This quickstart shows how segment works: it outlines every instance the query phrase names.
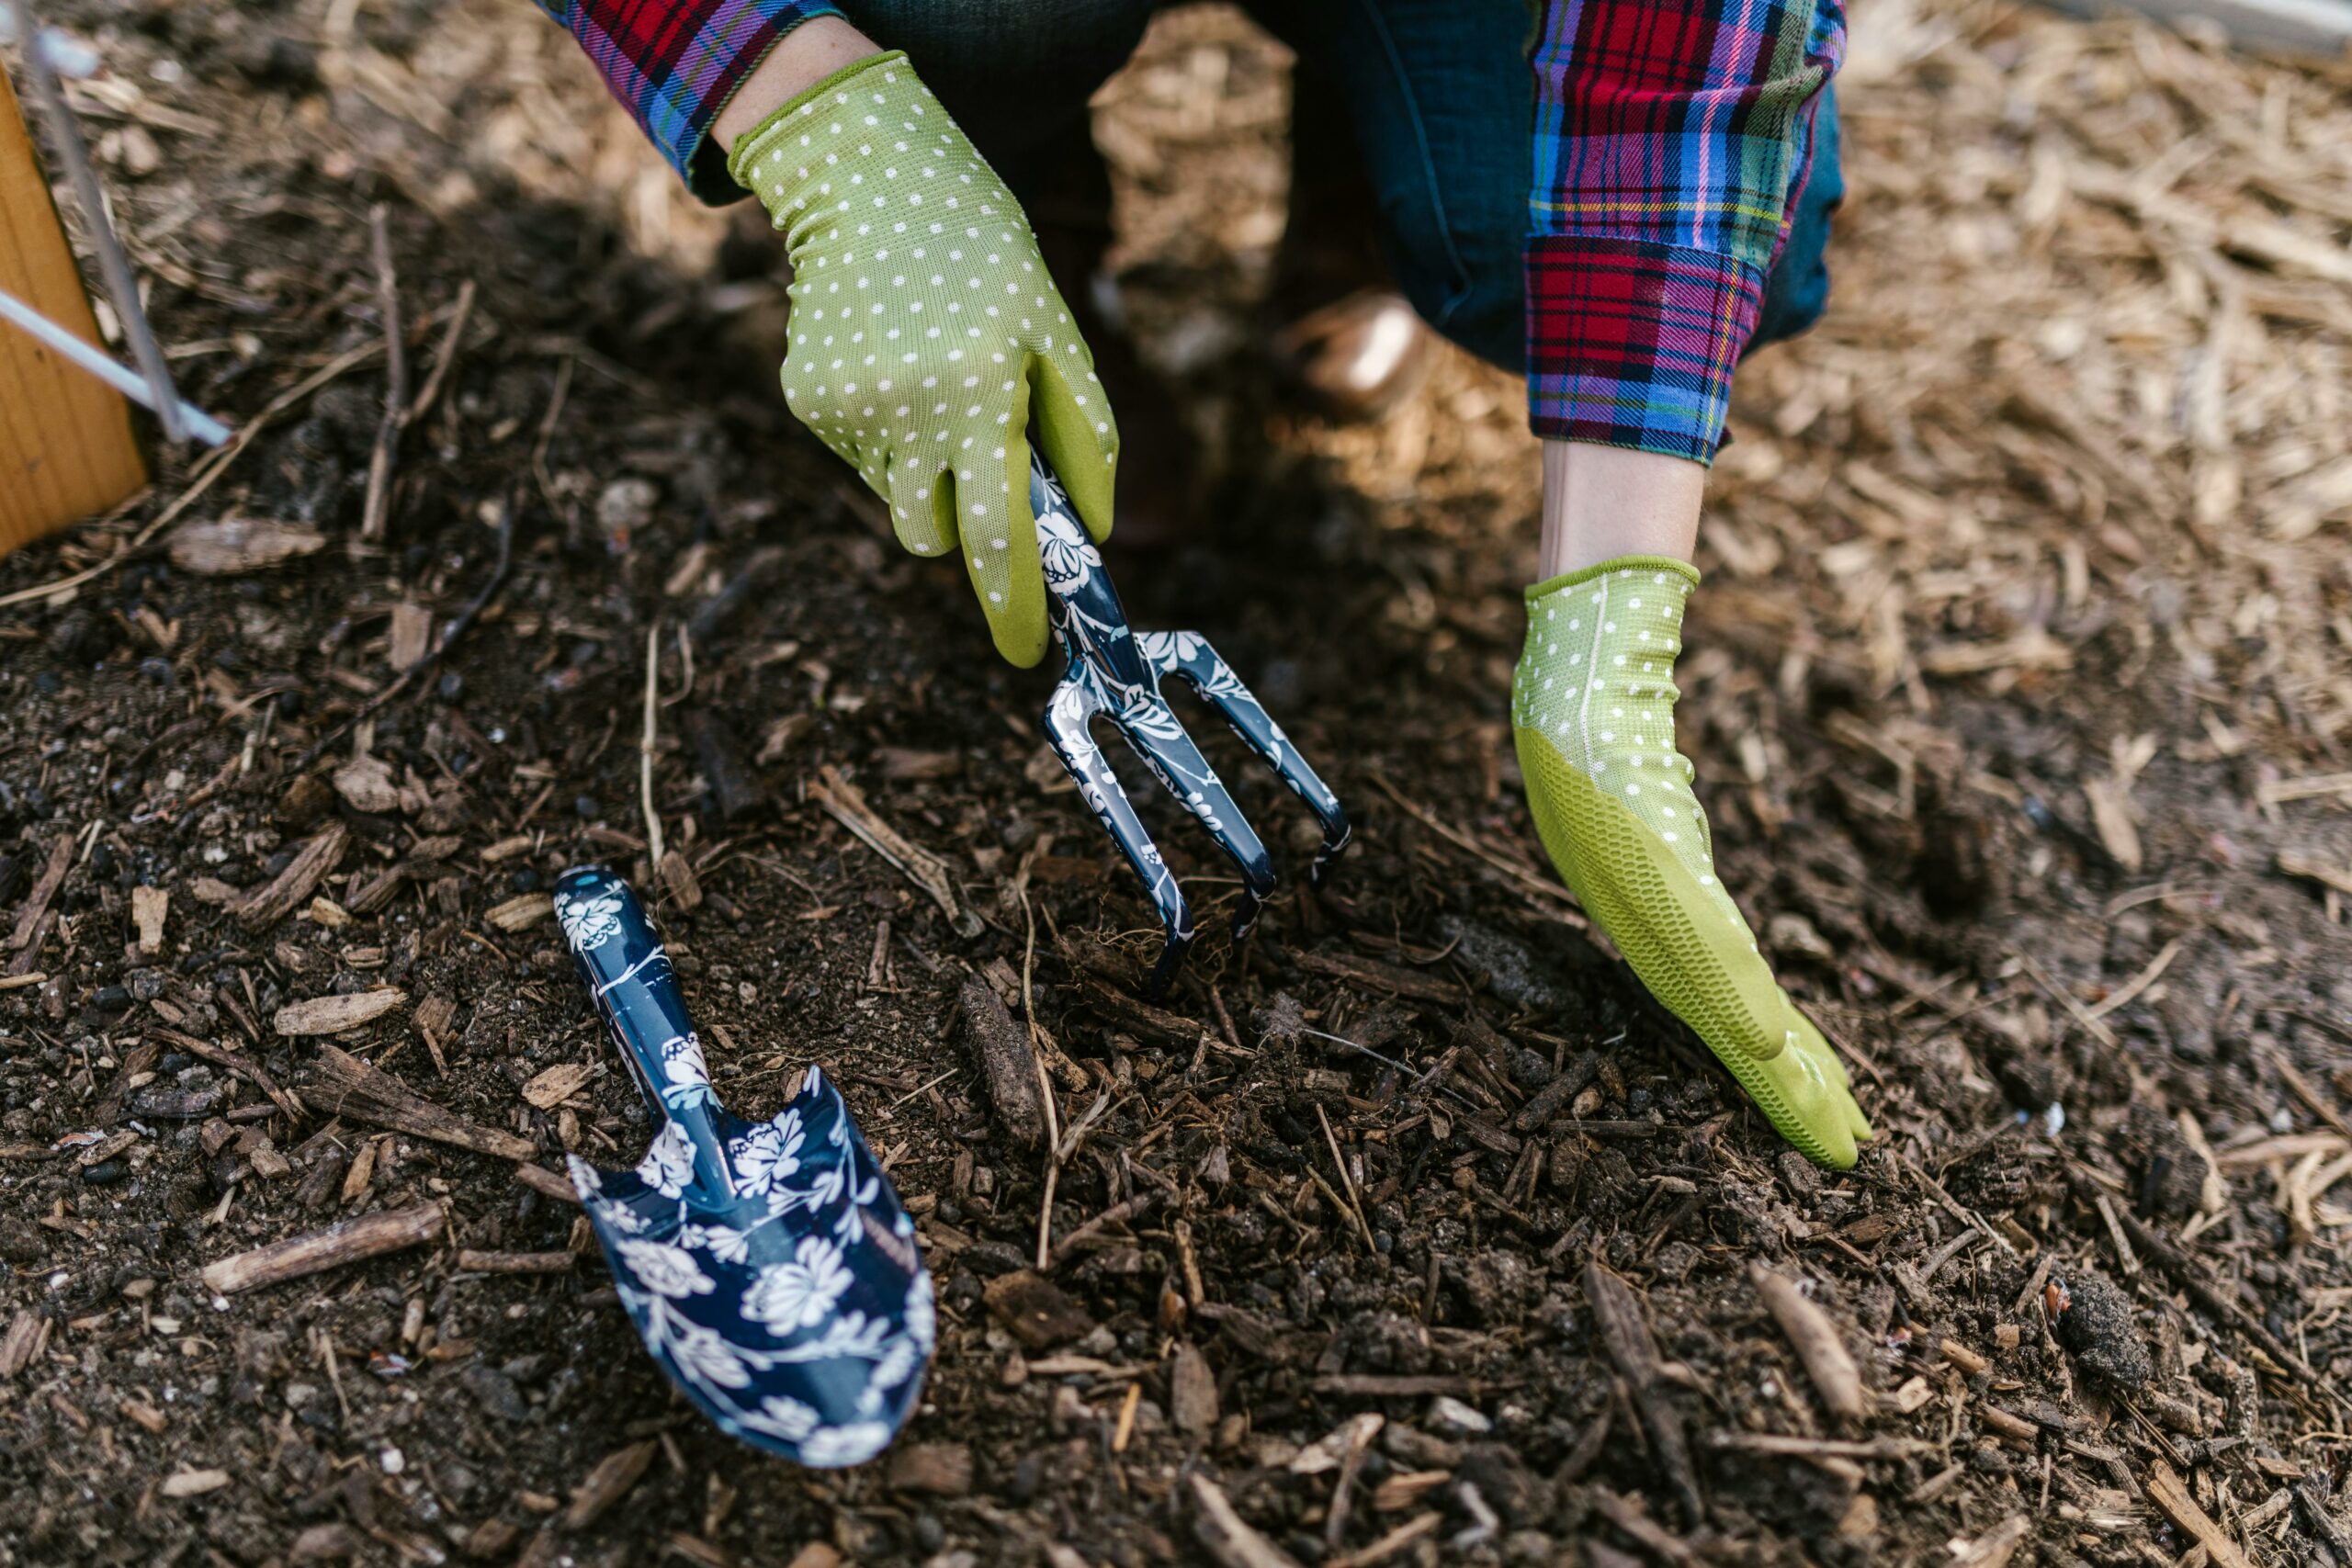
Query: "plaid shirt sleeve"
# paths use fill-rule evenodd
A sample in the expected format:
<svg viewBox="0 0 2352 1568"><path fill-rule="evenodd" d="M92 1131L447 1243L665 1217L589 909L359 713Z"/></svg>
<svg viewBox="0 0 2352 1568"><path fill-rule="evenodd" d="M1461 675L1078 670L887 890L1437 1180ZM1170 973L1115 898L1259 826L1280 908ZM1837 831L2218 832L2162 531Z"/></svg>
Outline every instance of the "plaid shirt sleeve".
<svg viewBox="0 0 2352 1568"><path fill-rule="evenodd" d="M1709 463L1722 438L1732 371L1758 321L1767 278L1808 169L1817 97L1845 51L1844 0L1541 0L1531 57L1536 76L1535 173L1525 259L1531 423L1539 435L1644 449Z"/></svg>
<svg viewBox="0 0 2352 1568"><path fill-rule="evenodd" d="M741 82L762 62L778 39L807 19L841 14L831 0L537 0L542 9L571 31L615 94L699 199L719 205L745 195L726 172L724 152L707 138L709 130Z"/></svg>

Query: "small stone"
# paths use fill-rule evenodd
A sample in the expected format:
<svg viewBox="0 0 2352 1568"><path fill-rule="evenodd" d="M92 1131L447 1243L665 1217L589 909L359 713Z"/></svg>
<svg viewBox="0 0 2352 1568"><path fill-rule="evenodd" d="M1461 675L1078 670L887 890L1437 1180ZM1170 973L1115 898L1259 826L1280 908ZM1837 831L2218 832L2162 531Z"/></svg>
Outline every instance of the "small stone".
<svg viewBox="0 0 2352 1568"><path fill-rule="evenodd" d="M1089 1334L1096 1326L1092 1319L1074 1299L1048 1280L1031 1270L1022 1270L992 1280L985 1286L984 1296L991 1314L1030 1351L1043 1351Z"/></svg>
<svg viewBox="0 0 2352 1568"><path fill-rule="evenodd" d="M1493 1430L1493 1422L1488 1416L1451 1395L1437 1395L1431 1404L1429 1423L1439 1429L1460 1435L1482 1435Z"/></svg>
<svg viewBox="0 0 2352 1568"><path fill-rule="evenodd" d="M975 1466L969 1447L959 1443L917 1443L899 1446L894 1452L889 1469L889 1484L895 1489L946 1496L965 1496L971 1489Z"/></svg>

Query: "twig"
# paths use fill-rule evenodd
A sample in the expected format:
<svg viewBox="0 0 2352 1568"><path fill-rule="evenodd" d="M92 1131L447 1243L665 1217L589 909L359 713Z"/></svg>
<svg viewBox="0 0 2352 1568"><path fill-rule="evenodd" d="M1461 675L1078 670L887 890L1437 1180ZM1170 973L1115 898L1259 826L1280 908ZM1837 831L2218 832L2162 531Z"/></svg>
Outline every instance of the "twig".
<svg viewBox="0 0 2352 1568"><path fill-rule="evenodd" d="M535 440L531 455L531 465L536 482L550 513L570 523L570 513L559 503L547 463L547 457L565 403L574 370L575 360L567 355L560 362L550 400Z"/></svg>
<svg viewBox="0 0 2352 1568"><path fill-rule="evenodd" d="M355 727L375 715L419 678L433 670L484 611L503 587L510 571L516 508L511 497L500 502L497 557L492 572L478 593L450 622L425 656L368 700L357 712L322 737L303 755L291 772L300 774Z"/></svg>
<svg viewBox="0 0 2352 1568"><path fill-rule="evenodd" d="M372 342L344 354L272 400L263 411L239 427L228 444L207 454L198 465L195 479L186 490L110 558L93 566L44 583L0 595L0 608L49 597L85 584L124 564L204 495L235 460L276 417L330 382L384 350L381 342Z"/></svg>
<svg viewBox="0 0 2352 1568"><path fill-rule="evenodd" d="M1400 807L1428 829L1506 874L1524 891L1576 910L1578 907L1565 888L1549 884L1527 868L1514 863L1443 822L1431 812L1408 799L1375 768L1369 776Z"/></svg>
<svg viewBox="0 0 2352 1568"><path fill-rule="evenodd" d="M1021 864L1015 878L1015 888L1024 912L1024 949L1023 967L1023 1000L1033 1068L1036 1077L1046 1125L1046 1167L1036 1247L1037 1267L1044 1270L1051 1261L1051 1214L1060 1160L1057 1111L1052 1086L1040 1051L1033 987L1035 926L1034 908L1028 895L1028 878L1041 847L1035 845Z"/></svg>
<svg viewBox="0 0 2352 1568"><path fill-rule="evenodd" d="M1773 1433L1720 1430L1707 1434L1702 1440L1711 1449L1782 1457L1840 1459L1861 1461L1896 1461L1935 1452L1935 1445L1921 1440L1895 1438L1863 1439L1826 1439Z"/></svg>
<svg viewBox="0 0 2352 1568"><path fill-rule="evenodd" d="M1357 1199L1353 1182L1349 1174L1327 1115L1318 1101L1315 1108L1346 1198L1343 1209L1353 1219L1357 1231L1370 1253L1377 1255L1377 1247Z"/></svg>
<svg viewBox="0 0 2352 1568"><path fill-rule="evenodd" d="M2110 1195L2102 1190L2097 1194L2096 1203L2115 1247L2121 1272L2128 1277L2137 1275L2141 1267L2134 1250L2121 1225L2118 1212Z"/></svg>
<svg viewBox="0 0 2352 1568"><path fill-rule="evenodd" d="M1304 1034L1344 1046L1372 1059L1382 1063L1409 1078L1420 1077L1419 1071L1410 1064L1386 1055L1346 1037L1302 1025L1299 1032ZM1440 1092L1474 1110L1479 1109L1478 1102L1440 1083L1436 1087Z"/></svg>
<svg viewBox="0 0 2352 1568"><path fill-rule="evenodd" d="M2180 950L2184 938L2175 937L2130 981L2087 1010L2087 1017L2095 1020L2104 1018L2137 998L2164 974Z"/></svg>
<svg viewBox="0 0 2352 1568"><path fill-rule="evenodd" d="M1786 1277L1758 1264L1750 1266L1750 1280L1765 1305L1793 1346L1825 1405L1839 1421L1860 1422L1869 1412L1869 1398L1857 1366L1829 1314Z"/></svg>
<svg viewBox="0 0 2352 1568"><path fill-rule="evenodd" d="M402 1209L369 1213L302 1236L278 1242L211 1264L201 1272L208 1289L224 1295L262 1287L429 1242L441 1235L447 1219L440 1204L426 1202Z"/></svg>
<svg viewBox="0 0 2352 1568"><path fill-rule="evenodd" d="M1136 1218L1157 1205L1166 1195L1155 1188L1145 1190L1109 1208L1079 1226L1059 1241L1052 1249L1052 1262L1058 1264L1086 1241L1108 1227Z"/></svg>
<svg viewBox="0 0 2352 1568"><path fill-rule="evenodd" d="M647 829L648 852L651 863L658 869L664 856L663 832L654 794L654 767L658 743L658 662L660 628L658 620L648 631L643 706L643 725L639 746L641 809Z"/></svg>
<svg viewBox="0 0 2352 1568"><path fill-rule="evenodd" d="M463 282L447 326L423 389L402 416L403 428L423 419L434 406L459 353L476 299L477 286L472 279Z"/></svg>
<svg viewBox="0 0 2352 1568"><path fill-rule="evenodd" d="M2012 946L2011 952L2029 975L2079 1023L2103 1044L2110 1048L2119 1048L2119 1041L2111 1030L2041 965L2022 949Z"/></svg>
<svg viewBox="0 0 2352 1568"><path fill-rule="evenodd" d="M370 210L371 239L379 312L384 333L387 365L386 390L369 467L362 525L362 538L371 542L380 540L386 533L392 472L409 403L408 367L401 330L397 276L390 244L386 206L379 202Z"/></svg>
<svg viewBox="0 0 2352 1568"><path fill-rule="evenodd" d="M1187 1474L1193 1503L1193 1531L1203 1548L1221 1568L1298 1568L1295 1561L1242 1519L1222 1489L1204 1472L1194 1470Z"/></svg>
<svg viewBox="0 0 2352 1568"><path fill-rule="evenodd" d="M1583 1284L1604 1348L1625 1380L1631 1396L1685 1515L1694 1528L1704 1520L1705 1513L1682 1419L1662 1385L1664 1379L1655 1338L1630 1286L1597 1261L1589 1261L1583 1270Z"/></svg>

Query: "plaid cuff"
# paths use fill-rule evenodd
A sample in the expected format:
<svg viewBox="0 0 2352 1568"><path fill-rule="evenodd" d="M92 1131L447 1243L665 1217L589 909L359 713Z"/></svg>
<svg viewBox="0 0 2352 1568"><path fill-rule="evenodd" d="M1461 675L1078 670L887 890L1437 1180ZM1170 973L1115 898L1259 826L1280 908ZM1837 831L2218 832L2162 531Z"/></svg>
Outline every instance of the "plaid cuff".
<svg viewBox="0 0 2352 1568"><path fill-rule="evenodd" d="M1731 375L1758 318L1766 278L1760 270L1725 254L1642 241L1570 235L1531 237L1525 254L1530 425L1539 436L1628 447L1710 463L1724 434Z"/></svg>
<svg viewBox="0 0 2352 1568"><path fill-rule="evenodd" d="M811 17L842 14L831 0L571 0L564 18L611 89L699 199L715 205L740 199L743 193L727 174L724 153L707 138L710 128L736 90L786 33Z"/></svg>

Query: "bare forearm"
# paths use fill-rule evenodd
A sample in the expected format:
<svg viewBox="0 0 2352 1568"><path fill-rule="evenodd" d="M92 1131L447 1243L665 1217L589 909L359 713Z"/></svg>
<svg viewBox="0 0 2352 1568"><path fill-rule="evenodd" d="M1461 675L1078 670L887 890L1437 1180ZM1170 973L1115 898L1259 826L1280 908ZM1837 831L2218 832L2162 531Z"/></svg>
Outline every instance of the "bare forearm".
<svg viewBox="0 0 2352 1568"><path fill-rule="evenodd" d="M801 24L784 37L738 88L712 127L721 147L731 152L736 139L757 127L767 116L803 91L846 66L881 51L878 46L845 21L834 17L820 17Z"/></svg>
<svg viewBox="0 0 2352 1568"><path fill-rule="evenodd" d="M1547 440L1544 443L1544 487L1539 581L1624 555L1667 556L1691 560L1707 469L1695 462L1649 452L1580 442Z"/></svg>

